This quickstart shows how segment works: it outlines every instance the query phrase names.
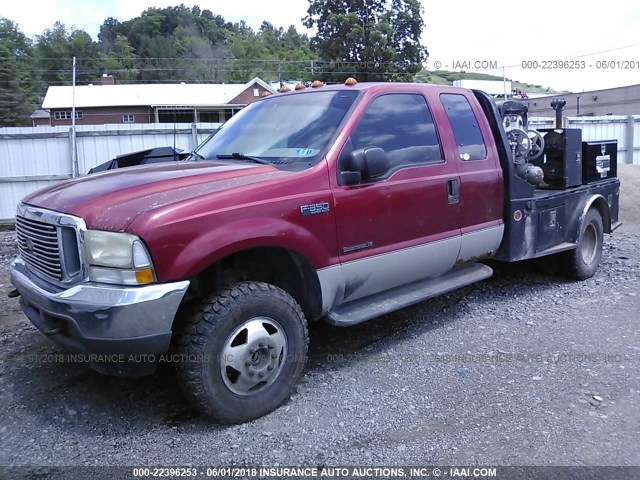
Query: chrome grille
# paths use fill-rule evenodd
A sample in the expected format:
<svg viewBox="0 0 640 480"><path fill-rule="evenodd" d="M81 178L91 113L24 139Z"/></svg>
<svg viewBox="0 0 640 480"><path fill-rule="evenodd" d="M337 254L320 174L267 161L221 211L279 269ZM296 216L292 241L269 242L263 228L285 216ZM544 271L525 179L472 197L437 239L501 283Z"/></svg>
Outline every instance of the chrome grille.
<svg viewBox="0 0 640 480"><path fill-rule="evenodd" d="M60 249L58 238L58 228L54 225L20 216L16 216L16 228L19 253L30 267L42 274L56 280L62 280L63 276Z"/></svg>

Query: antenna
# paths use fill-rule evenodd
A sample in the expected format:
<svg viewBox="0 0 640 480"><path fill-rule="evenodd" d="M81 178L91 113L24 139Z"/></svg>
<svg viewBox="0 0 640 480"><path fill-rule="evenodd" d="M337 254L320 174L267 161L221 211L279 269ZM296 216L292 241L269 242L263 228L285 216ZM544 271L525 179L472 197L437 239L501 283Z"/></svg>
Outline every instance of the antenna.
<svg viewBox="0 0 640 480"><path fill-rule="evenodd" d="M176 162L176 138L177 132L176 115L176 111L174 107L173 112L173 161Z"/></svg>

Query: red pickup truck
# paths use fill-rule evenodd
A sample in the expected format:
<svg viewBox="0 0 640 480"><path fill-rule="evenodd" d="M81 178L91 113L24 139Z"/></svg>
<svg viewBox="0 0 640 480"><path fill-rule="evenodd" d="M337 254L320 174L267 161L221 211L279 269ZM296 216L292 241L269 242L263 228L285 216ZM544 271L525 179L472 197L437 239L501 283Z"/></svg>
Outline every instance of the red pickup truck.
<svg viewBox="0 0 640 480"><path fill-rule="evenodd" d="M302 375L307 353L307 321L324 320L336 326L350 326L492 276L492 269L481 260L515 261L549 256L559 272L582 280L594 274L600 261L604 233L610 233L617 225L620 184L615 175L615 144L605 142L598 147L597 166L583 156L575 131L557 128L532 137L512 129L514 116L505 114L484 92L424 84L359 84L351 80L344 85L313 87L263 98L242 110L194 151L188 161L127 168L74 179L29 195L17 207L16 227L20 254L11 265L11 279L26 316L47 336L72 351L88 355L95 369L104 373L135 376L150 373L163 358L174 359L185 395L197 409L222 422L244 422L258 417L282 405ZM531 160L537 147L538 164Z"/></svg>

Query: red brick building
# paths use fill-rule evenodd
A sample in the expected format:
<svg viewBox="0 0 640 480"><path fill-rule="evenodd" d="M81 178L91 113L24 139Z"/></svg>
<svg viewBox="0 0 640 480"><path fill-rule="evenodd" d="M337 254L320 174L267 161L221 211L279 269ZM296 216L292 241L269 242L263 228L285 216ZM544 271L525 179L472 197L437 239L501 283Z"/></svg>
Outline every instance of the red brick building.
<svg viewBox="0 0 640 480"><path fill-rule="evenodd" d="M104 76L102 85L84 85L75 87L75 100L72 86L49 86L41 109L49 111L49 117L41 115L32 118L34 125L71 125L72 106L75 102L76 125L83 125L145 123L168 123L223 122L245 106L260 98L263 92L276 93L272 87L257 77L244 84L131 84L115 85L111 76Z"/></svg>

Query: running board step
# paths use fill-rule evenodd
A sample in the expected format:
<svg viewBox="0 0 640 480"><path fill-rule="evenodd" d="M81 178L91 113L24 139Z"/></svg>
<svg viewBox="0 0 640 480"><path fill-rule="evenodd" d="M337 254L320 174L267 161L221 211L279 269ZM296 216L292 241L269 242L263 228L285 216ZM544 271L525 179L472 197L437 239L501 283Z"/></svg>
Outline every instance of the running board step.
<svg viewBox="0 0 640 480"><path fill-rule="evenodd" d="M351 326L415 304L485 279L492 276L493 271L488 265L473 263L455 268L445 274L404 285L378 294L372 295L338 306L327 315L327 322L336 326Z"/></svg>

